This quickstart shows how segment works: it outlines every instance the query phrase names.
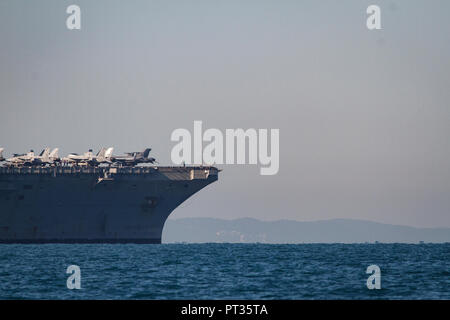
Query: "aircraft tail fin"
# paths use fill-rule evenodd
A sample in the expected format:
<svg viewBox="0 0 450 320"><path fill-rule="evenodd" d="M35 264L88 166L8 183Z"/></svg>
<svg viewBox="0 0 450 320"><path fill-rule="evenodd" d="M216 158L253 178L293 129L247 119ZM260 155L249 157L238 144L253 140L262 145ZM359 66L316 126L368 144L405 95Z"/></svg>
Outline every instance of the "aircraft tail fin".
<svg viewBox="0 0 450 320"><path fill-rule="evenodd" d="M99 152L98 152L96 156L99 157L104 157L105 155L106 150L105 148L101 148Z"/></svg>
<svg viewBox="0 0 450 320"><path fill-rule="evenodd" d="M144 150L143 153L143 157L146 158L148 157L151 150L151 148L148 148Z"/></svg>
<svg viewBox="0 0 450 320"><path fill-rule="evenodd" d="M46 162L50 161L49 160L50 152L50 148L46 147L48 148L46 148L41 152L39 156L41 157L41 161Z"/></svg>
<svg viewBox="0 0 450 320"><path fill-rule="evenodd" d="M0 159L4 158L3 157L2 152L3 154L4 148L0 148Z"/></svg>
<svg viewBox="0 0 450 320"><path fill-rule="evenodd" d="M105 152L105 158L107 159L111 158L114 148L112 147L108 148Z"/></svg>
<svg viewBox="0 0 450 320"><path fill-rule="evenodd" d="M58 148L54 148L50 154L49 156L53 159L58 158L58 153L59 149Z"/></svg>
<svg viewBox="0 0 450 320"><path fill-rule="evenodd" d="M50 148L46 147L48 148L46 148L41 152L39 156L44 157L48 157L50 153Z"/></svg>

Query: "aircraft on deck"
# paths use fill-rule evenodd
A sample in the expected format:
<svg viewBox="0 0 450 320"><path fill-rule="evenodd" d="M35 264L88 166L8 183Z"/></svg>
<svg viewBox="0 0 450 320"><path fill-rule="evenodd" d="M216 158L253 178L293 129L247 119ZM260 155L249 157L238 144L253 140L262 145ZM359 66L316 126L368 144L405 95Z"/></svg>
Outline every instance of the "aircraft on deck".
<svg viewBox="0 0 450 320"><path fill-rule="evenodd" d="M2 154L5 148L0 148L0 161L6 161L6 166L35 166L58 165L62 164L65 165L96 166L103 164L109 164L121 166L135 166L139 164L144 164L148 163L152 164L157 163L156 159L149 156L151 149L147 148L140 152L129 152L122 156L113 156L114 147L102 148L95 156L91 149L83 154L70 153L67 157L61 158L58 156L59 148L54 148L50 153L50 148L45 148L39 155L35 155L33 150L25 154L14 154L11 158L5 159Z"/></svg>
<svg viewBox="0 0 450 320"><path fill-rule="evenodd" d="M155 158L149 156L150 150L152 149L148 148L141 152L134 152L124 153L127 155L121 156L112 156L112 160L114 163L118 163L122 165L130 166L134 166L141 163L153 163L157 162Z"/></svg>
<svg viewBox="0 0 450 320"><path fill-rule="evenodd" d="M92 151L92 149L89 149L89 151L84 153L83 155L80 155L76 153L72 153L70 154L66 157L62 158L63 163L64 162L73 163L86 162L86 163L90 161L95 157Z"/></svg>
<svg viewBox="0 0 450 320"><path fill-rule="evenodd" d="M6 162L10 165L31 165L42 164L51 163L51 161L49 157L50 155L50 148L45 148L39 155L35 155L34 151L32 150L26 154L14 154L12 158L6 159Z"/></svg>
<svg viewBox="0 0 450 320"><path fill-rule="evenodd" d="M111 158L113 149L112 147L107 149L103 148L95 155L93 154L92 149L88 149L90 150L82 155L79 155L75 153L71 153L66 157L62 159L63 162L82 165L97 165L103 163L112 163Z"/></svg>
<svg viewBox="0 0 450 320"><path fill-rule="evenodd" d="M50 148L45 148L39 155L35 155L33 150L25 154L14 154L12 158L6 159L7 165L14 166L27 166L42 165L40 166L53 164L61 162L58 156L58 148L53 149L50 153ZM0 162L1 159L5 160L1 154L2 149L0 152Z"/></svg>

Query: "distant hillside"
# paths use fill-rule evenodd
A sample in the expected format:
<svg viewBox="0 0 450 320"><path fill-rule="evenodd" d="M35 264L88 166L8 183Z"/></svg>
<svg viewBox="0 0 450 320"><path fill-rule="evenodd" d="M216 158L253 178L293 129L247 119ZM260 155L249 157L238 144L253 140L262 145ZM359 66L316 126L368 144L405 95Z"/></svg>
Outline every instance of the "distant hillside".
<svg viewBox="0 0 450 320"><path fill-rule="evenodd" d="M163 230L163 243L184 242L191 242L195 243L208 242L252 243L256 242L267 243L359 243L380 241L384 243L401 242L405 243L432 242L450 242L450 228L417 228L385 224L359 220L340 219L308 222L304 222L284 220L274 221L262 221L248 218L232 220L228 220L209 218L186 218L182 219L168 219Z"/></svg>

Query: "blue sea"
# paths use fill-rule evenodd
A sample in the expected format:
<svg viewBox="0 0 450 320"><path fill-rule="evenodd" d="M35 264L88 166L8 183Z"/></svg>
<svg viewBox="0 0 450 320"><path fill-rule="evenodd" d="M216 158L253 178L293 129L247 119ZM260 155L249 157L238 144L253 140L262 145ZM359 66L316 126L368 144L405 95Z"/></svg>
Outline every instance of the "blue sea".
<svg viewBox="0 0 450 320"><path fill-rule="evenodd" d="M0 245L0 299L7 299L450 299L450 243L444 244L289 244L284 245L266 244L175 244L147 245L101 244ZM377 265L380 269L381 289L368 290L366 283L368 276L366 270L369 265ZM80 266L81 289L68 289L66 283L69 276L66 272L69 265Z"/></svg>

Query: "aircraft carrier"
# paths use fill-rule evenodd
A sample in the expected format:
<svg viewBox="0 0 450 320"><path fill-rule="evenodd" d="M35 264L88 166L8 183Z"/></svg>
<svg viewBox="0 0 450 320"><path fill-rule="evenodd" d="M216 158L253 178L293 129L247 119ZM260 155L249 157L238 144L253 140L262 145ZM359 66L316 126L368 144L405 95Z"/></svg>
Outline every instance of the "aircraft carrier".
<svg viewBox="0 0 450 320"><path fill-rule="evenodd" d="M0 166L0 243L160 243L164 223L173 210L192 195L218 179L218 169L212 166L172 167L146 166L117 167L109 166L66 166L58 164L50 167L28 166Z"/></svg>

